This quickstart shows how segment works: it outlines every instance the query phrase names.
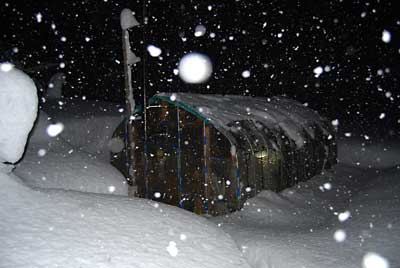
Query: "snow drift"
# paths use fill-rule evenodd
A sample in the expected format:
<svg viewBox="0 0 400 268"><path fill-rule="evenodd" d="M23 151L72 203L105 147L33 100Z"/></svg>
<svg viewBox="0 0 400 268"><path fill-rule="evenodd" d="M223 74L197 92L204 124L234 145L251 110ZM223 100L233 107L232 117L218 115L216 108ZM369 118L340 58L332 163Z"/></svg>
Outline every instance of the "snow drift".
<svg viewBox="0 0 400 268"><path fill-rule="evenodd" d="M115 197L108 195L93 195L82 193L63 191L34 191L21 184L15 176L0 173L0 242L0 267L57 267L127 267L171 267L205 267L248 267L231 238L205 219L180 209L146 200Z"/></svg>
<svg viewBox="0 0 400 268"><path fill-rule="evenodd" d="M46 131L47 127L53 122L49 120L50 117L44 112L40 111L39 116L31 135L24 158L17 166L15 173L20 177L29 185L33 187L44 188L49 188L80 191L85 192L123 195L128 196L128 186L124 177L109 163L97 158L95 153L90 154L67 142L61 135L56 137L50 137ZM67 123L67 128L70 127L72 123Z"/></svg>
<svg viewBox="0 0 400 268"><path fill-rule="evenodd" d="M360 138L345 138L340 141L341 145L338 149L339 153L339 162L352 166L364 168L389 168L394 166L400 163L400 143L396 141L392 140L383 142L374 142L358 139Z"/></svg>

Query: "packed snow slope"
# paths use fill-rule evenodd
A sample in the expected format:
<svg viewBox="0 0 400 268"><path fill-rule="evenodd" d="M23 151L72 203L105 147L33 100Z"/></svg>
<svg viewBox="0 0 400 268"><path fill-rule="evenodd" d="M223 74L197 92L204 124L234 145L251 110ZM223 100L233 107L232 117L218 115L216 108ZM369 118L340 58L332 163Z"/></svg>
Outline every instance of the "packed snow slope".
<svg viewBox="0 0 400 268"><path fill-rule="evenodd" d="M278 193L264 191L248 201L243 210L227 216L212 220L233 237L252 267L257 268L278 267L286 268L293 267L322 268L352 267L375 268L400 267L400 185L400 152L398 143L374 145L351 139L345 139L339 146L339 164L331 171Z"/></svg>
<svg viewBox="0 0 400 268"><path fill-rule="evenodd" d="M3 165L3 173L0 172L0 268L63 267L105 267L132 268L141 267L145 268L178 267L248 267L231 238L207 220L181 209L142 199L131 199L106 195L99 195L69 191L42 190L36 191L26 186L15 176L5 174Z"/></svg>

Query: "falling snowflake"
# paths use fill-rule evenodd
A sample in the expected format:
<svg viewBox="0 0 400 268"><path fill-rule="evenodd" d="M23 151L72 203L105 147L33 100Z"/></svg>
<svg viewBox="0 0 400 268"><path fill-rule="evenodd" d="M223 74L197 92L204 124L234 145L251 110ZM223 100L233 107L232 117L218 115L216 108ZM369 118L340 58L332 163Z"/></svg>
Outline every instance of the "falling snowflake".
<svg viewBox="0 0 400 268"><path fill-rule="evenodd" d="M40 12L35 15L35 16L38 23L41 23L42 22L42 18L43 18L42 14Z"/></svg>
<svg viewBox="0 0 400 268"><path fill-rule="evenodd" d="M170 99L171 101L175 101L177 98L177 96L174 92L172 95L171 93Z"/></svg>
<svg viewBox="0 0 400 268"><path fill-rule="evenodd" d="M149 52L150 56L155 57L157 57L161 55L162 51L161 49L153 45L149 45L148 47L147 45L147 51Z"/></svg>
<svg viewBox="0 0 400 268"><path fill-rule="evenodd" d="M346 236L346 232L344 230L338 229L340 230L336 230L333 237L334 237L335 241L339 243L343 242L344 240L345 242Z"/></svg>
<svg viewBox="0 0 400 268"><path fill-rule="evenodd" d="M57 123L55 124L51 124L47 127L46 131L49 136L51 137L55 137L60 134L63 130L64 129L64 125L61 123Z"/></svg>
<svg viewBox="0 0 400 268"><path fill-rule="evenodd" d="M111 193L115 192L116 189L115 186L112 185L108 187L108 191Z"/></svg>
<svg viewBox="0 0 400 268"><path fill-rule="evenodd" d="M179 251L176 246L176 243L174 241L170 241L168 247L167 245L166 249L168 252L172 257L176 257L177 256Z"/></svg>
<svg viewBox="0 0 400 268"><path fill-rule="evenodd" d="M181 79L188 83L193 83L193 84L205 82L211 76L212 70L212 65L210 59L206 56L202 54L193 52L186 55L180 60L178 68Z"/></svg>
<svg viewBox="0 0 400 268"><path fill-rule="evenodd" d="M184 241L187 240L187 236L184 234L180 234L180 240Z"/></svg>
<svg viewBox="0 0 400 268"><path fill-rule="evenodd" d="M389 31L385 30L383 30L382 35L382 41L386 43L389 43L391 40L391 33Z"/></svg>
<svg viewBox="0 0 400 268"><path fill-rule="evenodd" d="M200 37L204 35L205 35L206 31L206 27L202 25L197 25L195 29L195 33L193 34L197 37Z"/></svg>
<svg viewBox="0 0 400 268"><path fill-rule="evenodd" d="M327 190L331 190L332 188L332 187L331 183L324 183L323 186L323 188Z"/></svg>
<svg viewBox="0 0 400 268"><path fill-rule="evenodd" d="M314 75L317 79L321 74L322 74L324 70L321 66L317 66L317 67L313 69Z"/></svg>
<svg viewBox="0 0 400 268"><path fill-rule="evenodd" d="M249 78L251 74L249 70L246 70L242 72L242 77L245 78Z"/></svg>
<svg viewBox="0 0 400 268"><path fill-rule="evenodd" d="M373 252L370 252L363 256L363 268L389 268L389 262L383 257L378 254Z"/></svg>
<svg viewBox="0 0 400 268"><path fill-rule="evenodd" d="M42 157L46 155L47 151L44 149L39 149L37 154L38 154L39 157Z"/></svg>
<svg viewBox="0 0 400 268"><path fill-rule="evenodd" d="M332 119L331 124L336 127L337 126L339 125L339 120L337 119L334 120L333 121Z"/></svg>
<svg viewBox="0 0 400 268"><path fill-rule="evenodd" d="M351 215L352 214L348 211L346 211L342 213L339 213L338 218L340 222L343 222L347 220Z"/></svg>

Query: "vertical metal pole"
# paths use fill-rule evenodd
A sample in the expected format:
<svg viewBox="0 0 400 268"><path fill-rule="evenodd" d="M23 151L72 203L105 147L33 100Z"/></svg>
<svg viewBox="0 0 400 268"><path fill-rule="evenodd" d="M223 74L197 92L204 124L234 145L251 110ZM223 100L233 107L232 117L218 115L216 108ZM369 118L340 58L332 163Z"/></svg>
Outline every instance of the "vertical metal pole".
<svg viewBox="0 0 400 268"><path fill-rule="evenodd" d="M263 151L261 151L261 158L260 156L261 162L261 174L262 182L261 184L263 189L265 189L265 183L264 168L264 160ZM268 162L268 156L266 156L267 160Z"/></svg>
<svg viewBox="0 0 400 268"><path fill-rule="evenodd" d="M147 127L145 123L145 129L144 146L144 170L145 188L145 198L149 198L149 180L147 175L148 165L148 146L147 142L146 127Z"/></svg>
<svg viewBox="0 0 400 268"><path fill-rule="evenodd" d="M240 207L241 192L240 179L240 173L238 157L237 151L235 152L235 156L236 172L236 186L237 184L236 192L237 202L238 200L237 208L239 211Z"/></svg>
<svg viewBox="0 0 400 268"><path fill-rule="evenodd" d="M179 207L182 207L182 186L181 167L181 130L180 125L179 108L180 107L176 106L177 118L177 163L177 169L178 189L178 194L179 204L178 202Z"/></svg>
<svg viewBox="0 0 400 268"><path fill-rule="evenodd" d="M208 208L209 210L208 201L208 175L207 156L207 145L206 128L206 124L204 120L203 123L203 148L204 166L204 206L206 214L208 214Z"/></svg>

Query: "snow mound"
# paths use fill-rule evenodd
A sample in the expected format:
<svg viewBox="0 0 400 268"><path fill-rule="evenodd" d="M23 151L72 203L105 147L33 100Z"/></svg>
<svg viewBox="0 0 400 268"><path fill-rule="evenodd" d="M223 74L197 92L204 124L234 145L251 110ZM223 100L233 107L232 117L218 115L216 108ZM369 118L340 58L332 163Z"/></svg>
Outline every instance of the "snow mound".
<svg viewBox="0 0 400 268"><path fill-rule="evenodd" d="M123 195L128 196L128 186L124 177L110 163L101 161L95 154L91 155L75 147L68 143L61 137L50 137L46 131L48 125L52 124L46 112L40 111L38 119L30 137L25 156L17 166L15 173L25 181L29 185L36 188L49 188L80 191L85 192Z"/></svg>
<svg viewBox="0 0 400 268"><path fill-rule="evenodd" d="M66 77L64 73L60 72L55 74L50 78L50 80L48 84L48 88L46 94L46 98L49 99L57 99L62 97L62 88L65 83Z"/></svg>
<svg viewBox="0 0 400 268"><path fill-rule="evenodd" d="M338 148L338 158L339 162L349 165L364 168L376 168L380 169L393 167L400 164L400 143L397 141L371 142L355 138L347 138L340 141Z"/></svg>
<svg viewBox="0 0 400 268"><path fill-rule="evenodd" d="M156 203L150 200L121 198L108 195L92 195L75 192L49 191L34 191L21 184L15 176L0 173L0 242L0 266L17 268L40 267L100 267L107 268L120 267L179 268L183 267L202 268L249 268L231 238L213 224L203 218L178 208Z"/></svg>
<svg viewBox="0 0 400 268"><path fill-rule="evenodd" d="M0 152L0 162L8 162L13 163L18 161L22 156L26 142L27 137L33 125L33 123L36 117L38 101L37 100L36 86L29 76L28 76L21 71L15 68L9 63L0 63L2 67L0 71ZM6 64L10 68L3 68Z"/></svg>
<svg viewBox="0 0 400 268"><path fill-rule="evenodd" d="M79 150L84 151L95 156L105 162L109 162L112 148L109 147L112 136L115 130L122 121L124 117L123 109L120 104L115 104L106 102L81 100L56 99L48 101L43 105L43 109L51 118L53 122L63 123L64 128L60 135L63 139Z"/></svg>

